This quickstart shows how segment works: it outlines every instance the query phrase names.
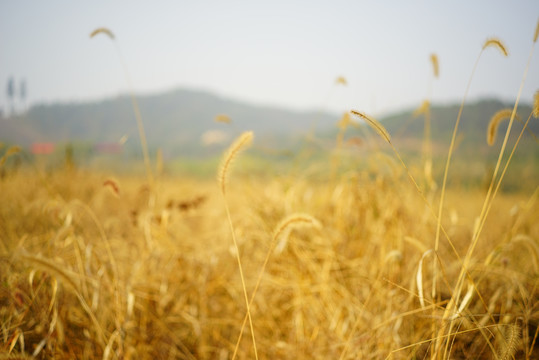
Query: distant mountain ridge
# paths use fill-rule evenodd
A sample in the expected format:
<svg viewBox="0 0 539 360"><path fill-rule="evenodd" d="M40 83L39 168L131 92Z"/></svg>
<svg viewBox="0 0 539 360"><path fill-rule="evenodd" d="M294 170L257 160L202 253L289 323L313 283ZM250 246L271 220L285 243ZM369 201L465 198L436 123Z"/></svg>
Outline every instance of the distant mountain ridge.
<svg viewBox="0 0 539 360"><path fill-rule="evenodd" d="M224 98L207 92L182 89L178 89L161 94L140 96L137 97L149 146L166 148L173 152L181 148L191 148L200 145L202 135L210 130L219 131L229 136L244 130L253 130L259 136L289 135L307 131L313 126L328 126L338 120L336 116L320 112L300 112L267 106L258 106ZM123 96L97 102L39 105L32 107L24 116L0 120L0 141L27 145L34 142L70 142L74 141L101 142L115 142L126 134L131 138L130 142L138 142L138 133L130 96ZM231 120L231 124L217 123L214 119L219 114L226 114Z"/></svg>
<svg viewBox="0 0 539 360"><path fill-rule="evenodd" d="M460 141L465 147L481 149L487 149L486 134L490 120L500 109L513 109L514 104L494 99L483 99L465 104L461 117L458 132ZM461 104L454 104L445 105L431 105L431 135L434 148L437 144L445 152L449 144ZM424 126L424 115L414 116L414 109L385 117L382 120L388 131L398 140L407 141L411 139L419 140L423 138ZM513 138L517 136L532 111L531 105L522 103L518 105L517 114L520 120L515 119L511 133ZM539 120L532 117L528 125L528 131L523 135L522 143L530 143L534 140L531 133L539 137ZM509 121L502 121L499 126L496 144L501 143L508 125Z"/></svg>
<svg viewBox="0 0 539 360"><path fill-rule="evenodd" d="M296 137L306 133L314 127L326 137L332 137L336 130L335 126L341 115L315 111L301 112L266 106L259 106L228 99L207 92L182 89L178 89L155 95L137 96L150 149L161 148L171 155L195 153L200 150L204 134L221 134L215 138L226 142L242 130L254 130L258 142L275 147L286 146ZM10 119L0 119L0 141L27 146L36 142L64 142L114 143L126 135L130 138L129 143L132 147L138 145L138 133L131 100L127 95L94 102L42 105L33 106L26 114ZM484 139L489 120L496 111L513 105L492 99L487 99L465 105L459 132L472 139ZM423 135L423 117L414 118L413 109L379 119L391 134L401 139L421 139ZM458 112L459 104L433 105L432 110L432 131L433 141L450 138ZM532 106L524 104L519 106L519 113L525 122ZM226 114L231 120L231 124L219 123L214 120L217 114ZM533 119L530 123L530 130L539 136L539 120Z"/></svg>

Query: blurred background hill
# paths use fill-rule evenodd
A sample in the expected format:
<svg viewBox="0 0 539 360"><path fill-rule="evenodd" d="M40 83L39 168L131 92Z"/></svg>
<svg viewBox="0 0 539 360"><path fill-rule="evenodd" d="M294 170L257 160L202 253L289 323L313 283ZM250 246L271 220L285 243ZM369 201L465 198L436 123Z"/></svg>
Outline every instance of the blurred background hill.
<svg viewBox="0 0 539 360"><path fill-rule="evenodd" d="M343 114L320 111L305 112L276 107L263 106L219 96L208 92L183 89L177 89L159 94L137 96L150 148L154 150L160 148L168 157L209 155L220 151L238 133L245 130L253 130L257 137L257 144L262 147L278 149L295 147L300 139L313 131L331 147L338 130L336 126ZM29 148L35 143L53 143L124 144L127 149L139 146L138 135L130 96L121 96L93 102L61 103L35 105L26 112L0 121L0 141ZM500 109L512 108L512 104L493 99L485 99L465 105L459 130L461 145L479 152L485 152L489 148L486 143L486 130L491 117ZM378 118L386 127L395 141L403 150L421 151L424 121L422 116L414 116L414 108ZM434 152L446 153L458 112L459 104L432 104L432 137ZM538 142L534 136L539 135L539 122L532 118L523 139L523 144ZM530 104L521 104L517 112L524 123L531 112ZM348 136L364 136L364 133L355 128L346 131ZM231 123L216 122L217 115L226 115ZM516 122L513 133L517 135L522 123ZM500 125L500 133L507 128L507 121ZM497 145L501 144L503 137L499 135ZM537 154L537 145L533 149Z"/></svg>

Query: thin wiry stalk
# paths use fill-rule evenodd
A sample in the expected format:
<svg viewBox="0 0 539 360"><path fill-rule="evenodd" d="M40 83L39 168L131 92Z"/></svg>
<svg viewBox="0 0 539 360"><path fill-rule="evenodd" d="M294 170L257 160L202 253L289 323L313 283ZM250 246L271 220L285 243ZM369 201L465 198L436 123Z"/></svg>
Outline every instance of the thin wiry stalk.
<svg viewBox="0 0 539 360"><path fill-rule="evenodd" d="M235 249L236 256L240 273L240 276L242 284L243 292L247 310L252 338L254 351L255 353L255 358L258 359L258 355L257 350L254 330L250 308L250 302L248 298L246 287L241 260L239 248L237 242L235 233L228 205L225 198L225 206L228 220L229 224Z"/></svg>
<svg viewBox="0 0 539 360"><path fill-rule="evenodd" d="M494 199L495 193L491 196L505 150L510 133L515 117L524 84L526 79L529 66L533 53L535 42L533 42L518 93L505 136L498 158L486 197L483 203L482 209L479 218L479 225L473 235L470 247L469 247L459 274L454 293L456 296L456 300L451 299L444 315L444 319L446 319L457 303L461 293L464 281L464 276L467 271L473 253L486 220L491 203ZM449 332L451 332L453 321L451 321L449 327ZM445 356L447 353L447 344L446 346Z"/></svg>
<svg viewBox="0 0 539 360"><path fill-rule="evenodd" d="M103 33L109 37L115 46L128 86L131 100L137 124L138 131L142 149L145 166L150 188L153 190L153 176L150 161L147 142L145 132L139 107L135 96L134 89L128 69L127 64L123 56L119 45L113 33L107 28L102 27L96 29L90 34L90 38L92 38L98 34Z"/></svg>
<svg viewBox="0 0 539 360"><path fill-rule="evenodd" d="M249 307L252 306L254 299L260 285L262 278L271 255L275 247L276 242L285 230L297 223L309 224L315 226L319 225L317 220L308 215L302 214L294 214L283 220L278 226L273 236L263 264L259 273L256 284L250 299L249 303ZM238 337L232 358L232 360L236 358L239 347L242 337L245 326L248 319L248 315L247 313L243 320L239 336Z"/></svg>

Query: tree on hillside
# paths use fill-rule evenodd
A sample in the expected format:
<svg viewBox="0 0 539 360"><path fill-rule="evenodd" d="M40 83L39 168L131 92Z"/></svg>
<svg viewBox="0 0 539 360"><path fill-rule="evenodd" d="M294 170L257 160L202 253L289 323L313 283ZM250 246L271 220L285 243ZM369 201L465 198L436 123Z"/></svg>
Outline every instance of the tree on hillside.
<svg viewBox="0 0 539 360"><path fill-rule="evenodd" d="M23 111L24 113L26 110L26 99L27 95L26 80L24 79L23 78L20 82L20 97L22 105Z"/></svg>
<svg viewBox="0 0 539 360"><path fill-rule="evenodd" d="M15 86L14 79L12 76L8 79L7 90L7 95L10 100L11 104L11 115L15 114L14 113L14 106Z"/></svg>

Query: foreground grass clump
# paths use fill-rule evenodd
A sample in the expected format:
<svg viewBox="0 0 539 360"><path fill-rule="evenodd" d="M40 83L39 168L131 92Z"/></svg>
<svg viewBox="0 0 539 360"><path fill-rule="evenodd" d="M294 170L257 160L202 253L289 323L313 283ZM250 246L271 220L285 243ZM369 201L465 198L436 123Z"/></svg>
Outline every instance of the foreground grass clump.
<svg viewBox="0 0 539 360"><path fill-rule="evenodd" d="M245 325L242 339L235 348L246 316L246 301L236 257L239 248L248 298L257 289L250 308L259 359L325 358L398 359L428 358L437 339L446 306L457 281L485 195L481 190L463 194L447 190L443 225L459 256L442 236L437 254L432 251L437 222L403 172L384 174L350 171L331 183L304 178L259 179L236 176L227 184L227 200L238 248L232 246L230 226L218 183L164 178L156 182L154 195L142 179L131 177L114 178L77 171L58 171L47 175L22 171L11 173L0 181L0 352L15 358L98 359L229 359L237 350L237 359L255 358L250 327ZM536 194L497 195L468 269L475 288L466 306L454 319L450 342L451 358L538 358L539 285L539 206ZM284 228L297 212L297 220L317 225ZM434 261L438 261L435 298L431 297ZM423 295L419 297L418 277ZM262 266L265 270L257 284Z"/></svg>

